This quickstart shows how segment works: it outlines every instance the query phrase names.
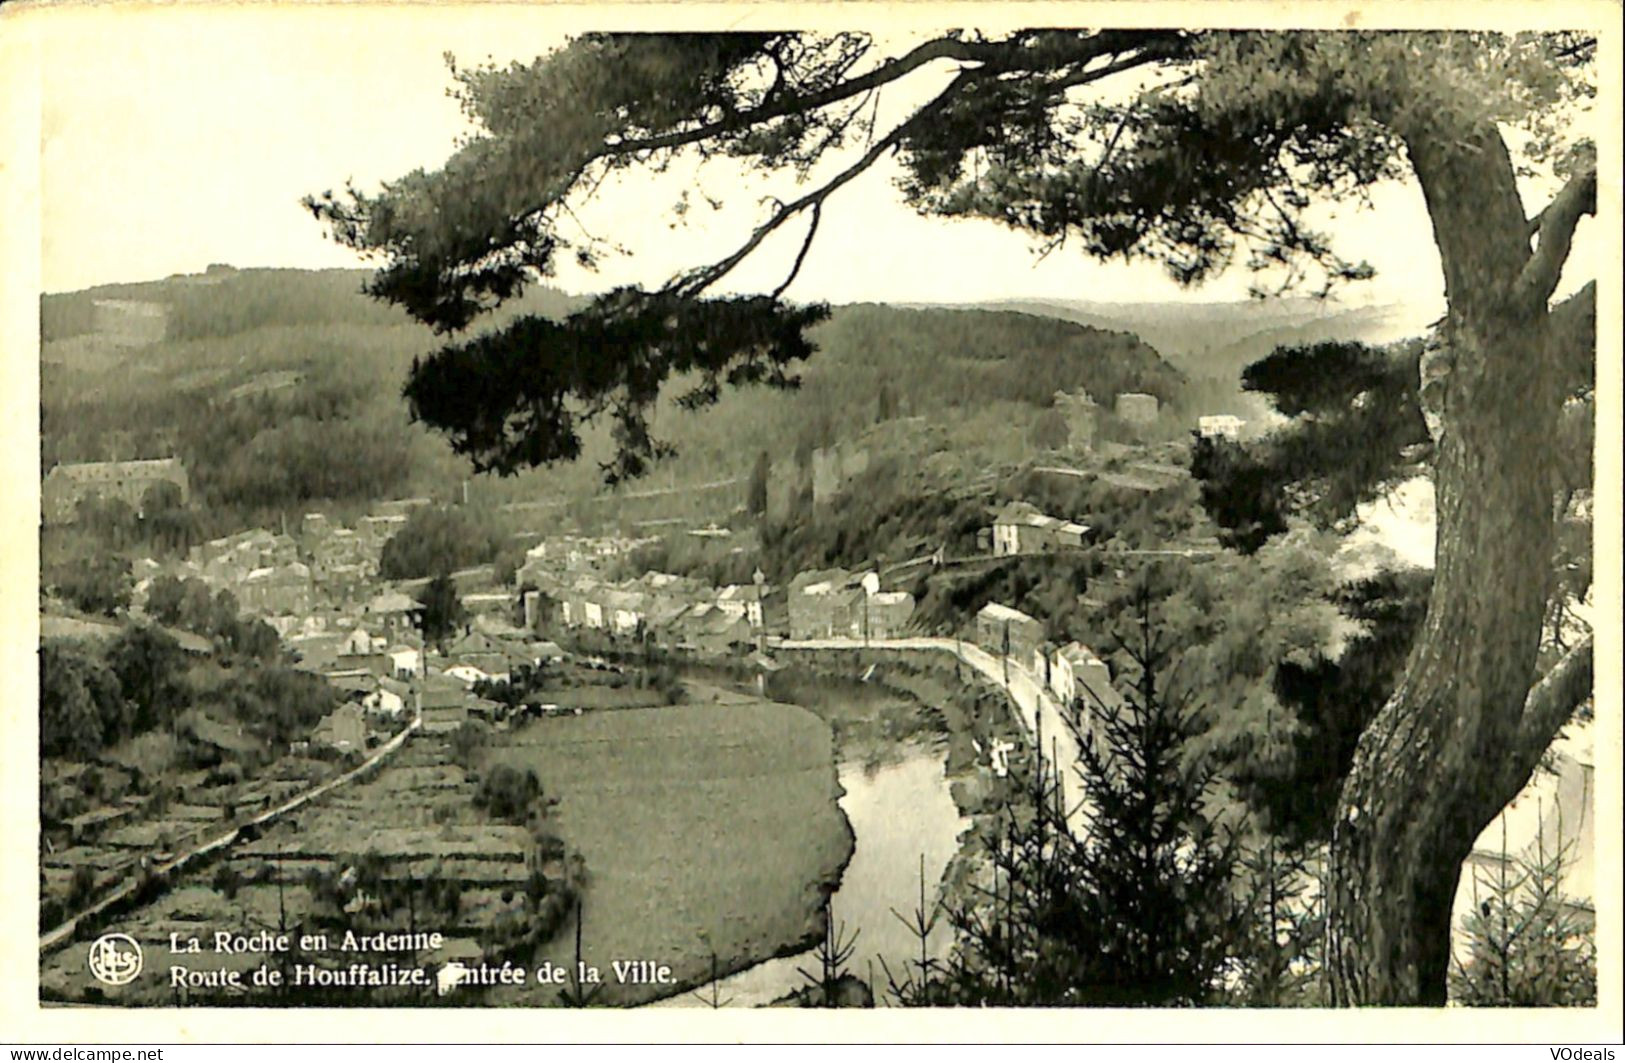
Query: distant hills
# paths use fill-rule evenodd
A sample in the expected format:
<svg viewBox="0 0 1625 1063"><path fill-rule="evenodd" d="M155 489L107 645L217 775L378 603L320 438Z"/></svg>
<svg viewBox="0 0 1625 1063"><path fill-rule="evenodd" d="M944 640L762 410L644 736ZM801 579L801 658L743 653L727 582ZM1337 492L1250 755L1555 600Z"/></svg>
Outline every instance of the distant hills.
<svg viewBox="0 0 1625 1063"><path fill-rule="evenodd" d="M1429 322L1410 307L1390 305L1351 308L1335 302L1308 298L1280 298L1231 302L1160 302L1130 303L1042 300L1013 300L976 305L1044 315L1097 328L1129 331L1139 336L1167 360L1190 376L1236 380L1245 366L1271 353L1277 346L1352 339L1377 345L1420 334Z"/></svg>
<svg viewBox="0 0 1625 1063"><path fill-rule="evenodd" d="M1240 390L1241 371L1280 347L1337 340L1384 344L1422 334L1431 322L1426 312L1395 304L1352 308L1334 301L1300 297L1226 302L1156 302L1134 303L1058 300L1011 300L975 305L1041 315L1100 329L1119 330L1135 334L1187 377L1182 406L1187 414L1233 413L1260 426L1272 426L1282 420L1262 397Z"/></svg>
<svg viewBox="0 0 1625 1063"><path fill-rule="evenodd" d="M237 269L221 266L200 274L44 296L41 304L42 449L45 463L178 455L189 464L196 496L228 526L324 504L340 508L408 494L460 498L469 469L438 436L410 423L399 391L412 360L444 341L397 309L363 296L364 270ZM649 486L682 486L745 476L762 450L776 463L805 448L858 437L889 415L902 426L887 437L906 447L908 432L930 436L932 449L964 453L966 462L1001 460L1019 452L1029 425L1057 390L1086 389L1106 406L1118 391L1145 391L1177 406L1190 395L1193 376L1235 379L1241 367L1280 344L1339 335L1365 339L1393 326L1385 310L1326 312L1321 303L1105 304L1022 301L971 307L854 305L840 307L812 334L820 352L802 368L799 390L728 392L714 408L695 414L666 403L654 417L655 435L678 446L679 457L658 467ZM472 483L470 494L492 502L578 499L603 494L597 462L608 456L607 432L598 432L576 465ZM540 287L490 317L487 328L526 312L558 316L581 304L582 298ZM741 498L714 491L714 505L731 508ZM877 399L884 389L894 405L888 412Z"/></svg>

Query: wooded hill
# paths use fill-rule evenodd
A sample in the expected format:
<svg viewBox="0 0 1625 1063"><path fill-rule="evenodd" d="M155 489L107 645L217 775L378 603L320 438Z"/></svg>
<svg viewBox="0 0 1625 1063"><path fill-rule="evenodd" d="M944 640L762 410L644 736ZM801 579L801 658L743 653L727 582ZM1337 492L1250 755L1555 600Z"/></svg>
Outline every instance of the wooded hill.
<svg viewBox="0 0 1625 1063"><path fill-rule="evenodd" d="M1141 338L1188 378L1180 411L1191 417L1225 412L1270 424L1277 420L1267 400L1240 388L1242 370L1282 346L1305 346L1328 341L1358 341L1378 346L1425 333L1429 314L1419 306L1381 305L1355 307L1310 297L1283 297L1249 301L1112 303L1081 300L1017 300L980 304L989 309L1015 310L1101 329L1126 331Z"/></svg>
<svg viewBox="0 0 1625 1063"><path fill-rule="evenodd" d="M324 504L340 509L413 493L458 498L468 469L439 436L411 423L400 390L413 357L431 352L441 340L400 312L360 293L366 271L239 270L213 266L206 274L47 296L42 299L42 464L178 455L190 470L194 496L219 531ZM970 443L997 435L1020 436L1056 391L1086 388L1106 405L1118 391L1147 391L1167 400L1177 396L1183 377L1135 336L1022 313L973 309L899 308L866 304L838 308L813 334L820 352L802 368L802 387L792 392L730 391L711 409L692 414L666 402L654 420L655 433L680 451L652 477L658 487L744 476L764 448L776 462L801 448L847 439L888 417L923 419ZM581 498L602 493L597 462L609 453L606 430L588 435L585 457L573 466L474 482L470 494L489 501ZM542 287L492 317L487 328L526 312L560 315L577 303L573 297ZM163 309L162 338L121 333L120 312L107 301L129 301ZM893 408L879 408L882 389Z"/></svg>

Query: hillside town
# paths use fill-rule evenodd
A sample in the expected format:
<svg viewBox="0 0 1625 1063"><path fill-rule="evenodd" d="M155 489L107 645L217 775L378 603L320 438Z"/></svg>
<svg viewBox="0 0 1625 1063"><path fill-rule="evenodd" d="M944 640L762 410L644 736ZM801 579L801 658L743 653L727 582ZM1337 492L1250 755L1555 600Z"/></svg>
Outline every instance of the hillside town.
<svg viewBox="0 0 1625 1063"><path fill-rule="evenodd" d="M212 592L231 592L244 614L270 624L299 668L324 678L379 728L369 740L355 737L353 716L338 728L325 719L311 740L358 751L420 711L431 729L491 715L499 706L472 693L481 682L507 682L516 670L563 660L564 652L552 638L591 634L704 659L766 651L769 641L838 638L884 642L913 632L914 597L904 589L883 589L881 573L834 568L799 572L784 585L771 585L759 567L751 583L711 587L692 577L653 571L631 579L611 578L621 561L658 538L565 534L527 538L523 563L504 586L490 564L448 573L466 619L454 637L430 643L421 631L422 592L431 579L390 580L379 577L379 557L384 545L429 498L380 502L352 528L312 511L291 531L252 529L192 546L184 558L135 560L129 616L143 618L148 595L159 580L195 581ZM48 478L47 522L70 521L79 500L105 495L136 503L155 484L185 483L185 469L173 459L56 467ZM1042 513L1030 503L1011 502L977 536L993 558L1082 549L1090 542L1087 525ZM1043 623L1003 605L989 605L976 620L977 637L988 650L1031 655L1042 647ZM713 525L686 530L701 538L728 534ZM930 567L946 561L940 549L917 562ZM207 647L194 635L179 631L199 651Z"/></svg>
<svg viewBox="0 0 1625 1063"><path fill-rule="evenodd" d="M1104 741L1093 706L1121 712L1126 703L1104 649L1054 635L1055 621L993 597L952 625L922 624L914 592L933 574L992 572L1030 558L1124 565L1143 555L1176 556L1195 564L1217 552L1212 529L1201 524L1153 549L1127 549L1094 526L1110 513L1050 512L1021 497L984 510L986 523L958 543L919 541L917 554L861 567L809 567L774 582L758 563L748 581L714 585L692 574L629 570L644 549L680 540L736 552L733 527L673 519L586 531L512 532L523 558L502 573L491 563L443 572L456 604L454 624L431 634L425 620L433 578L387 579L380 574L383 551L418 511L443 507L426 496L376 502L346 525L337 514L314 510L277 528L253 528L193 545L182 554L136 558L125 622L144 623L155 591L194 587L233 598L244 622L261 622L273 631L290 666L324 683L333 707L268 755L230 721L196 710L177 723L187 741L237 768L200 767L155 783L135 764L42 760L42 894L68 921L45 929L53 943L72 933L75 911L117 910L156 869L174 869L247 829L272 832L287 814L389 759L437 778L436 787L470 785L477 774L454 762L451 746L472 728L498 745L536 720L628 704L592 693L595 674L619 685L642 661L674 662L688 677L670 697L692 696L696 669L721 668L752 679L756 692L804 651L884 649L945 653L1004 690L1026 743L1064 741L1070 751ZM1189 479L1176 444L1124 444L1098 438L1099 408L1082 390L1055 398L1069 420L1066 437L1034 453L1026 465L1063 481L1084 477L1131 496L1154 497ZM174 458L56 466L45 480L45 523L65 527L111 498L136 512L187 500L187 469ZM512 848L502 825L472 822L427 844L472 866ZM812 467L815 503L837 510L870 461L845 462L835 448L817 453ZM438 960L475 962L493 956L490 919L526 919L493 898ZM47 599L41 621L45 635L110 637L115 628ZM991 786L1008 779L1020 742L993 731L977 742L977 761ZM1160 422L1155 397L1124 393L1114 403L1117 420L1149 429ZM1246 424L1234 415L1201 415L1190 436L1235 442ZM1566 752L1565 805L1587 791L1589 752ZM182 650L204 660L217 645L196 632L165 625ZM332 874L351 874L330 841L303 857ZM520 862L474 876L494 890L530 865ZM1536 838L1562 819L1553 810L1516 821ZM262 842L240 850L231 867L250 869L272 851ZM1054 783L1074 810L1083 807L1070 778L1057 771ZM586 677L581 687L541 689L543 675ZM547 873L569 879L555 853ZM1497 866L1487 845L1474 866ZM359 789L349 802L370 809ZM737 508L727 523L749 523Z"/></svg>
<svg viewBox="0 0 1625 1063"><path fill-rule="evenodd" d="M406 493L371 478L395 443L285 473L185 434L187 424L123 418L75 441L42 477L42 678L50 702L40 757L41 988L50 1000L96 1002L104 990L83 980L86 935L116 924L150 942L214 921L366 928L429 917L444 931L438 948L394 957L433 970L432 993L455 994L473 972L513 958L570 959L566 925L588 905L608 913L607 947L660 948L688 984L760 1004L810 998L795 965L774 975L768 955L829 928L826 894L782 902L792 882L877 898L874 876L918 876L940 905L971 903L999 863L972 839L1053 787L1057 830L1089 837L1095 788L1126 785L1123 721L1142 711L1141 677L1120 638L1125 595L1159 564L1174 574L1160 594L1198 593L1198 617L1182 620L1186 652L1201 660L1232 609L1264 611L1250 638L1266 640L1326 590L1291 573L1317 570L1348 588L1382 587L1404 563L1431 566L1432 548L1396 550L1371 528L1339 545L1234 521L1207 500L1208 482L1280 426L1280 416L1223 392L1171 381L1157 355L1130 336L1079 329L1065 337L1081 360L1029 383L1018 354L1000 355L1021 396L975 421L981 370L934 397L931 378L817 405L794 436L759 450L748 432L683 475L615 491L491 492L466 480ZM1477 841L1458 887L1455 949L1471 952L1470 917L1498 876L1560 852L1563 925L1592 926L1592 747L1585 728L1551 748L1550 765ZM183 300L253 280L224 267L170 282L167 299L92 299L82 308L84 332L45 345L50 374L164 348ZM254 366L251 358L205 398L212 416L260 438L311 393L311 371ZM1226 691L1242 671L1258 689L1375 644L1344 617L1327 630L1222 662L1205 681ZM1038 327L1022 316L866 309L853 320L890 327L897 345L921 326L981 359L967 323L995 342ZM118 998L137 1004L249 1002L251 995L210 993L214 971L190 987L148 985ZM724 913L711 867L744 863L779 876ZM912 808L909 845L860 859L846 839L880 834L898 806ZM898 897L858 915L880 958L911 955L914 943L885 940ZM1306 920L1318 909L1323 862L1308 856L1285 885ZM1101 388L1081 358L1104 348L1140 367ZM674 770L695 775L674 793L650 801L632 780ZM637 856L652 831L671 879L649 880ZM1285 533L1280 572L1245 559L1268 537ZM638 913L674 889L683 915L646 924ZM623 986L610 1003L649 1003L662 989ZM485 991L481 1001L533 1005L536 996ZM759 415L751 399L727 413L743 427ZM1297 755L1346 738L1321 729ZM852 366L877 353L860 344L837 355ZM903 770L919 775L907 793L886 791ZM282 459L295 463L320 446L301 440ZM1107 776L1085 785L1086 752ZM1247 816L1232 790L1215 806Z"/></svg>

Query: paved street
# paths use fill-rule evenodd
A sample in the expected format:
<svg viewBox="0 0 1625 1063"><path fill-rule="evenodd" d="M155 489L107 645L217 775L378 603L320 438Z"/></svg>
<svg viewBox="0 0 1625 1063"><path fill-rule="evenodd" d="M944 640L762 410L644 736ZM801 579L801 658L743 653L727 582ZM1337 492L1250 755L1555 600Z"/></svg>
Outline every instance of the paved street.
<svg viewBox="0 0 1625 1063"><path fill-rule="evenodd" d="M1008 686L1004 659L966 641L936 637L914 637L870 641L842 638L810 640L782 640L777 647L784 650L931 650L953 654L995 684L1004 687L1017 711L1016 715L1032 740L1043 747L1044 760L1052 773L1058 773L1069 829L1077 836L1084 828L1082 781L1073 767L1078 761L1078 739L1062 716L1059 704L1030 671L1012 658L1008 663Z"/></svg>

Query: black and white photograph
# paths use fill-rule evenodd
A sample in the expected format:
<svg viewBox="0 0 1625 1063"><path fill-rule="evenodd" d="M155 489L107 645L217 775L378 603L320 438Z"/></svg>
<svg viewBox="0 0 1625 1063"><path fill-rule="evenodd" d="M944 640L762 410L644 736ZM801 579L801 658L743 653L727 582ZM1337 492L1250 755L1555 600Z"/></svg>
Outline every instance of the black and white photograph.
<svg viewBox="0 0 1625 1063"><path fill-rule="evenodd" d="M1225 16L1226 5L644 5L185 3L3 7L6 160L27 156L36 206L7 244L6 952L22 1018L300 1038L299 1008L469 1036L520 1011L519 1037L548 1038L552 1012L638 1010L652 1024L761 1008L975 1017L1117 1015L1123 1037L1177 1040L1180 1020L1253 1012L1243 1037L1324 1010L1332 1039L1383 1040L1384 1007L1447 1040L1528 1039L1619 1036L1619 5L1297 6L1290 20ZM839 1040L866 1019L785 1028Z"/></svg>

